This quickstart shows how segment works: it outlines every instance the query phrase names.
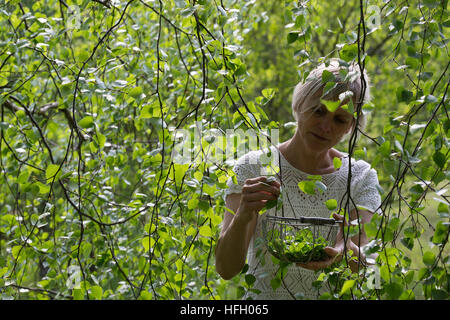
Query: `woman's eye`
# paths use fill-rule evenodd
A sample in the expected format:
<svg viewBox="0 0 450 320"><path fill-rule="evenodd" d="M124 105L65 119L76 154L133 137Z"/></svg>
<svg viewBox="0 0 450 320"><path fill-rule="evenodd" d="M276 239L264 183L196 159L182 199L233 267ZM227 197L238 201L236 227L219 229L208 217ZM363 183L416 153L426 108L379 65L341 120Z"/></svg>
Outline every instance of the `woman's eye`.
<svg viewBox="0 0 450 320"><path fill-rule="evenodd" d="M352 120L350 120L346 118L344 118L338 117L337 119L336 117L336 122L340 124L347 124Z"/></svg>
<svg viewBox="0 0 450 320"><path fill-rule="evenodd" d="M319 107L315 109L314 108L314 113L318 115L322 115L326 114L327 110L326 107L320 106L322 107Z"/></svg>

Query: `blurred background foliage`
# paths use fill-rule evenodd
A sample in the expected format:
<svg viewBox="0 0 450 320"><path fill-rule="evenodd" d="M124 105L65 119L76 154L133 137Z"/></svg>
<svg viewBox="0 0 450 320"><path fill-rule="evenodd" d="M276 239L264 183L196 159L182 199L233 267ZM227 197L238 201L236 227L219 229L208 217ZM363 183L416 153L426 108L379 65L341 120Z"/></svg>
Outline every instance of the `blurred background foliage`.
<svg viewBox="0 0 450 320"><path fill-rule="evenodd" d="M318 282L335 281L337 290L324 299L448 299L450 282L449 277L448 140L449 32L448 1L280 1L184 0L13 1L0 1L0 293L2 299L218 299L239 298L252 287L253 279L245 270L231 281L222 281L214 270L214 249L224 210L223 191L232 172L232 161L211 162L211 149L223 148L223 138L211 139L229 129L256 130L280 129L280 141L287 139L296 131L290 105L293 87L319 63L333 57L365 66L371 80L371 102L362 108L370 114L367 130L354 146L345 140L338 148L368 162L378 171L383 214L376 215L366 230L373 240L369 249L380 254L376 265L355 276L344 266L322 273ZM196 131L203 139L189 145L193 160L182 164L173 158L179 130L189 133L182 139L195 138ZM239 143L235 141L227 150L236 156Z"/></svg>

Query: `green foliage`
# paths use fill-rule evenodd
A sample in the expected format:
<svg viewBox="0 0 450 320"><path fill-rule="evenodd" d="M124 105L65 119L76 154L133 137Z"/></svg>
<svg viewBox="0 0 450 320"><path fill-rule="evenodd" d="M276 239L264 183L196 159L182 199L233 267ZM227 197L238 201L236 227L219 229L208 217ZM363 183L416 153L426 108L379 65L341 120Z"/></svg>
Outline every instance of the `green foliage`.
<svg viewBox="0 0 450 320"><path fill-rule="evenodd" d="M269 236L271 239L268 244L268 251L281 261L295 263L303 263L311 261L321 261L328 257L328 256L324 250L329 244L327 240L321 236L315 237L309 228L304 228L294 233L286 231L289 235L282 237L276 232L278 230L273 230Z"/></svg>
<svg viewBox="0 0 450 320"><path fill-rule="evenodd" d="M252 290L256 279L245 271L228 283L218 277L214 267L214 249L225 209L222 197L232 164L209 161L221 138L214 138L215 129L252 130L258 135L265 129L280 129L280 141L291 137L294 131L290 102L293 88L317 63L336 56L344 63L356 62L370 74L372 103L361 107L370 114L368 129L357 142L353 138L337 146L356 158L366 160L378 171L383 202L380 210L364 228L371 241L364 250L375 256L373 265L354 273L348 268L349 256L339 265L319 273L316 286L326 285L335 289L323 295L322 299L448 299L450 290L448 171L450 121L448 117L449 96L448 1L283 1L132 1L50 1L4 1L0 3L0 272L0 299L211 299L240 298L246 290ZM187 163L179 163L172 157L178 141L174 131L183 129L202 140L188 146L193 158ZM313 195L327 188L314 176L298 185L303 192ZM271 282L273 288L280 287L286 268L283 264ZM233 143L227 151L236 156L241 146L250 147L249 141ZM340 199L325 203L330 210L336 210ZM333 166L338 169L342 164L336 159Z"/></svg>

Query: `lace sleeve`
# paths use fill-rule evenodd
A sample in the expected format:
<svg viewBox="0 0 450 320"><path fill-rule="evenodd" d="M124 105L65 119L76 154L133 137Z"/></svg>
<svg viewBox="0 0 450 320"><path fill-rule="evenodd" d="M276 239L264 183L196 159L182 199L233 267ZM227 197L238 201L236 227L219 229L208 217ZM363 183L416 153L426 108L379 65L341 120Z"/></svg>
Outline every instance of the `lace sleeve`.
<svg viewBox="0 0 450 320"><path fill-rule="evenodd" d="M235 174L235 180L231 177L228 179L227 184L228 188L224 191L224 201L227 195L235 193L241 193L244 184L246 180L250 178L254 178L260 175L259 172L260 165L258 161L255 157L256 155L251 152L245 155L236 161L233 170Z"/></svg>
<svg viewBox="0 0 450 320"><path fill-rule="evenodd" d="M353 201L352 205L352 209L356 207L364 209L375 213L376 212L380 213L381 198L377 187L379 184L376 170L372 168L371 169L369 164L365 163L364 167L358 176L357 179L352 196Z"/></svg>

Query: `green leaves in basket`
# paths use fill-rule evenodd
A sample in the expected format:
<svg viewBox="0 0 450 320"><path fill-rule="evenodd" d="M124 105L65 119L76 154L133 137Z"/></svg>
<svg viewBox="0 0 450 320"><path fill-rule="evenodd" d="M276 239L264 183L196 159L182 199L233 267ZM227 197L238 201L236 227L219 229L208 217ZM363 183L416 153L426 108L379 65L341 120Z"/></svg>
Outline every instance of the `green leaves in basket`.
<svg viewBox="0 0 450 320"><path fill-rule="evenodd" d="M329 245L328 241L321 236L315 238L312 232L309 228L304 228L292 235L287 235L282 239L278 237L279 233L275 232L268 235L270 240L268 243L268 248L270 253L280 260L283 261L298 263L305 263L311 261L318 261L326 259L328 256L324 250L325 247Z"/></svg>

